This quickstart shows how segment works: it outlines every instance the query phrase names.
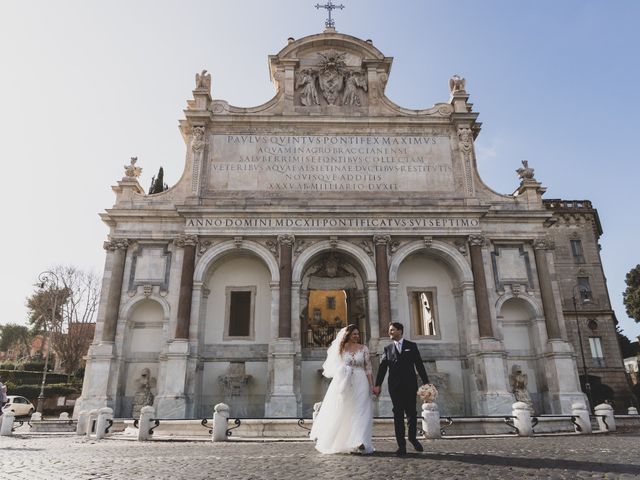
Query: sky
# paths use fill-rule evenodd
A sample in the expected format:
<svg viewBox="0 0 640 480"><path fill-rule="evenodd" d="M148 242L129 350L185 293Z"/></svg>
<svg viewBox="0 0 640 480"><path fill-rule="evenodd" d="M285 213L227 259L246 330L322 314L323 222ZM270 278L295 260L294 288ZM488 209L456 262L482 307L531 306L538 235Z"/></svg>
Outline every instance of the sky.
<svg viewBox="0 0 640 480"><path fill-rule="evenodd" d="M146 190L159 167L164 166L165 180L171 186L182 174L186 148L177 126L194 86L194 74L205 68L212 73L212 96L242 107L261 105L275 94L269 79L267 56L284 48L288 37L300 38L323 31L326 11L314 9L317 0L108 0L0 0L0 159L5 173L0 195L2 214L0 297L0 323L26 323L26 301L40 272L62 263L101 273L105 256L102 244L109 232L97 215L115 203L111 187L119 180L130 157L136 156L143 171L140 182ZM468 91L483 127L476 142L477 164L484 182L500 193L511 193L519 186L515 171L526 158L541 183L548 188L545 198L588 199L597 207L604 230L601 254L613 306L624 333L633 339L640 334L640 325L627 317L622 301L625 274L640 262L637 245L640 234L637 193L640 170L637 154L636 108L640 104L638 40L640 2L633 0L535 0L422 0L418 1L342 0L345 9L334 12L337 31L372 41L377 48L395 59L385 93L398 105L417 109L448 101L448 78L456 73L466 78Z"/></svg>

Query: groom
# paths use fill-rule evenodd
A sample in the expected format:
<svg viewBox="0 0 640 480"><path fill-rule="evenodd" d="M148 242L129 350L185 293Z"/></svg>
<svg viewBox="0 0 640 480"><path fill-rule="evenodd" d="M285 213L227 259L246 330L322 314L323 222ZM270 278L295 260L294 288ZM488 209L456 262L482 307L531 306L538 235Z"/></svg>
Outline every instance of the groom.
<svg viewBox="0 0 640 480"><path fill-rule="evenodd" d="M398 446L397 455L401 456L406 455L406 447L404 417L406 413L408 425L408 434L409 440L417 452L422 452L423 448L416 438L417 431L416 398L418 388L416 374L416 369L424 385L428 382L428 377L416 344L403 338L403 327L402 323L392 322L389 327L389 333L392 343L385 347L378 372L373 393L379 395L384 378L388 368L389 372L388 387L393 406L395 434Z"/></svg>

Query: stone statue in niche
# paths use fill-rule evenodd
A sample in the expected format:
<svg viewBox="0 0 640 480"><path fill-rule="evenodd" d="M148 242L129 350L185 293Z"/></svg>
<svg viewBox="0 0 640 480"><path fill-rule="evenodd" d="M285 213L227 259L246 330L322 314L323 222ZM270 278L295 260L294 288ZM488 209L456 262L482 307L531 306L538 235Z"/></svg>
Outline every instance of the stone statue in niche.
<svg viewBox="0 0 640 480"><path fill-rule="evenodd" d="M367 83L363 72L354 71L345 73L345 88L342 101L343 105L356 106L361 106L361 102L360 95L357 88L363 89L366 93L367 89Z"/></svg>
<svg viewBox="0 0 640 480"><path fill-rule="evenodd" d="M534 412L532 400L527 389L528 378L527 374L523 373L521 368L518 364L512 367L512 373L509 377L510 385L516 401L526 403L533 414Z"/></svg>
<svg viewBox="0 0 640 480"><path fill-rule="evenodd" d="M311 69L302 69L297 75L295 81L295 88L300 89L301 87L300 100L301 104L305 106L315 105L319 105L319 99L316 87L316 78L317 74Z"/></svg>
<svg viewBox="0 0 640 480"><path fill-rule="evenodd" d="M136 392L134 396L132 408L132 418L139 418L142 407L147 406L152 406L155 398L151 390L156 388L156 377L151 377L149 368L144 368L141 372L140 377L135 380Z"/></svg>
<svg viewBox="0 0 640 480"><path fill-rule="evenodd" d="M335 105L339 99L339 95L344 86L344 75L346 67L344 60L345 54L333 50L323 53L319 53L322 59L319 65L319 83L321 91L324 97L329 105Z"/></svg>

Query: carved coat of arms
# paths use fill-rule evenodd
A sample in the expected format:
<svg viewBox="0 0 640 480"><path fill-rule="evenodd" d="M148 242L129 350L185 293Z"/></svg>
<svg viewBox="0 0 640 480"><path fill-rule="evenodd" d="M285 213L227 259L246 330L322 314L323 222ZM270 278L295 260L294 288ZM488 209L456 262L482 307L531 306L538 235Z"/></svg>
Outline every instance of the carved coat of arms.
<svg viewBox="0 0 640 480"><path fill-rule="evenodd" d="M321 91L324 97L329 105L335 105L344 86L344 76L346 65L344 61L344 52L342 54L332 50L325 53L319 53L322 59L319 65L320 70L319 77L319 83Z"/></svg>

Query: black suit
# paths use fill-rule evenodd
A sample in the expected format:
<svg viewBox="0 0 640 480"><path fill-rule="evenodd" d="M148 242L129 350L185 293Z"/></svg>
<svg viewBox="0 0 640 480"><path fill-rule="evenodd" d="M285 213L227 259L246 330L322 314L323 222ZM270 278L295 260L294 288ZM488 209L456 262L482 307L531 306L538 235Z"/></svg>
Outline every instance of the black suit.
<svg viewBox="0 0 640 480"><path fill-rule="evenodd" d="M417 346L413 341L402 339L402 352L398 353L395 343L385 346L376 380L376 386L381 386L388 368L389 372L388 387L393 406L395 434L398 445L401 449L406 448L404 418L406 413L408 427L408 436L410 440L416 440L417 429L416 396L418 388L416 369L423 383L428 383L428 377Z"/></svg>

